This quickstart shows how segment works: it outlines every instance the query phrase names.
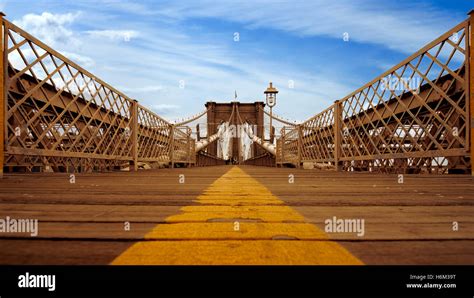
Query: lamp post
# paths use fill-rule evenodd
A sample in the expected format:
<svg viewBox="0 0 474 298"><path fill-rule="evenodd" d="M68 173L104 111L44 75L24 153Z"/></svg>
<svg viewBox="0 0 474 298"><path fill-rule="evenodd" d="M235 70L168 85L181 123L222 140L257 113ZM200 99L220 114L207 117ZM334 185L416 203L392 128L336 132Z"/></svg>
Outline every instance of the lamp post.
<svg viewBox="0 0 474 298"><path fill-rule="evenodd" d="M272 109L276 104L276 96L279 91L275 88L273 87L272 82L270 82L268 87L264 92L264 93L266 96L266 103L270 108L270 142L274 143L273 142L273 136L272 117Z"/></svg>

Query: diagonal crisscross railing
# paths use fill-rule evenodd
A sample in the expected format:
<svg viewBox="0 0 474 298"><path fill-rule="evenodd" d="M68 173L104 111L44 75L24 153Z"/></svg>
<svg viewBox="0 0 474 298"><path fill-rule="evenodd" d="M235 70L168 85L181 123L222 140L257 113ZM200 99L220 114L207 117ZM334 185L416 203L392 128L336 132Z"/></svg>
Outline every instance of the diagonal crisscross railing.
<svg viewBox="0 0 474 298"><path fill-rule="evenodd" d="M377 78L340 100L324 111L304 122L296 128L286 127L279 142L279 163L290 163L299 165L304 162L323 162L348 171L361 170L377 172L439 173L454 172L466 172L471 168L470 153L470 140L469 53L470 21L466 20ZM292 141L285 140L285 135L293 135ZM296 146L296 139L300 140L299 147Z"/></svg>
<svg viewBox="0 0 474 298"><path fill-rule="evenodd" d="M298 166L305 162L324 163L348 171L435 173L464 172L471 170L474 94L472 66L474 59L472 22L474 17L471 12L471 18L461 23L380 76L301 124L283 127L276 148L276 164L293 164ZM8 167L18 167L29 170L82 171L103 170L133 165L136 170L138 162L181 163L196 164L195 145L189 127L172 125L5 19L1 18L3 37L0 83L0 114L2 118L0 132L2 163Z"/></svg>
<svg viewBox="0 0 474 298"><path fill-rule="evenodd" d="M321 162L326 161L334 161L334 149L332 145L335 139L333 126L334 124L334 112L333 108L329 108L314 117L309 119L300 126L301 132L301 139L302 144L301 159L305 161Z"/></svg>
<svg viewBox="0 0 474 298"><path fill-rule="evenodd" d="M179 162L194 163L194 151L190 149L193 143L188 129L174 126L109 85L32 36L9 21L2 19L4 76L5 100L5 158L4 165L29 170L80 171L103 170L125 167L134 163L136 168L139 161L167 163Z"/></svg>

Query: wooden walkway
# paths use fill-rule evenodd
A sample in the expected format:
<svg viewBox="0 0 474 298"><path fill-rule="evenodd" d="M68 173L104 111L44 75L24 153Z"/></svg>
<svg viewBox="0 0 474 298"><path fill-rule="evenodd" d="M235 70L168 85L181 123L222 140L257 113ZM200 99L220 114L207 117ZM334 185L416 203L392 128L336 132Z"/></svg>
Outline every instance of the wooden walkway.
<svg viewBox="0 0 474 298"><path fill-rule="evenodd" d="M0 181L0 219L39 219L39 233L36 238L24 233L0 233L0 264L474 264L474 179L470 176L445 176L405 175L402 184L396 175L381 175L281 168L220 166L201 168L149 170L136 173L123 172L84 174L77 174L73 185L68 174L20 174L8 175ZM325 220L334 219L364 219L364 236L358 236L354 233L325 233ZM454 232L452 223L457 221L459 229Z"/></svg>

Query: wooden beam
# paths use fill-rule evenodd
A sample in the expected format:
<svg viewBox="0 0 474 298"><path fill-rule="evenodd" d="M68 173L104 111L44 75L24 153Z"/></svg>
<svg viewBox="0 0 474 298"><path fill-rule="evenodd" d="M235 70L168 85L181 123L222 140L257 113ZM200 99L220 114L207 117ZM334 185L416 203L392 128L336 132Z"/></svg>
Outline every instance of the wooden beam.
<svg viewBox="0 0 474 298"><path fill-rule="evenodd" d="M6 68L5 66L7 62L5 58L6 54L5 47L8 45L5 42L7 36L5 33L3 23L3 17L6 15L2 12L0 12L0 39L1 37L0 46L0 178L3 178L4 155L5 149L5 131L6 125L5 110L6 102L5 93L6 95L5 80Z"/></svg>
<svg viewBox="0 0 474 298"><path fill-rule="evenodd" d="M57 157L61 157L82 158L86 159L88 158L106 160L117 160L130 161L131 157L127 156L115 155L109 155L89 153L75 152L68 152L56 150L40 149L35 149L16 147L10 147L5 151L10 155L25 155L34 156Z"/></svg>
<svg viewBox="0 0 474 298"><path fill-rule="evenodd" d="M341 169L340 165L339 165L341 153L341 135L342 129L341 125L342 113L341 104L339 101L335 101L334 106L334 116L333 114L334 120L334 153L335 167L336 171L340 171Z"/></svg>
<svg viewBox="0 0 474 298"><path fill-rule="evenodd" d="M473 47L474 39L474 10L471 10L469 13L470 18L469 21L470 22L468 38L466 40L467 46L469 50L468 55L469 59L467 60L469 72L469 95L470 117L470 128L469 126L470 134L470 155L471 171L471 175L474 176L474 168L473 164L474 160L474 131L473 127L474 123L474 70L472 69L474 65L474 45Z"/></svg>
<svg viewBox="0 0 474 298"><path fill-rule="evenodd" d="M174 168L174 147L175 135L174 137L175 131L175 127L174 125L170 125L170 146L169 157L171 164L171 168Z"/></svg>
<svg viewBox="0 0 474 298"><path fill-rule="evenodd" d="M131 110L131 125L132 123L131 131L132 145L133 171L138 171L138 101L134 100L132 101ZM131 171L132 167L130 167Z"/></svg>
<svg viewBox="0 0 474 298"><path fill-rule="evenodd" d="M455 148L451 149L434 150L424 151L419 151L396 153L381 154L363 155L357 155L345 157L340 157L339 161L367 160L386 159L411 158L416 158L431 157L433 158L438 157L463 156L467 154L466 150L459 148Z"/></svg>
<svg viewBox="0 0 474 298"><path fill-rule="evenodd" d="M302 153L303 147L302 149L303 144L302 139L302 125L298 125L297 128L297 163L296 167L299 168L301 167L302 160L302 156L303 152Z"/></svg>

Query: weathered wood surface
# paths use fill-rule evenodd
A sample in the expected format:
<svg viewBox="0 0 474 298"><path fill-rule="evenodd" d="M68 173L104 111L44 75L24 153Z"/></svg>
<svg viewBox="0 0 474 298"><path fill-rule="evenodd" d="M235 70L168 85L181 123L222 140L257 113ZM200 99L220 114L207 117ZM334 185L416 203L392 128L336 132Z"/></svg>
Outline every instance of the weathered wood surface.
<svg viewBox="0 0 474 298"><path fill-rule="evenodd" d="M34 218L39 220L40 229L37 238L23 234L0 233L0 264L108 264L138 241L143 240L157 225L183 224L178 219L174 222L169 220L191 206L200 206L197 198L217 179L230 170L231 166L201 168L148 170L135 173L121 172L86 174L76 174L75 183L71 184L69 174L8 174L0 183L0 218ZM311 234L306 241L325 241L334 240L366 264L474 264L474 180L469 176L404 175L404 183L399 184L397 175L378 175L362 173L340 173L328 171L240 166L242 170L270 190L278 199L304 217L305 221L324 231L325 227L324 221L333 217L365 219L365 236L359 237L353 233L333 233L327 235L328 239ZM234 219L235 211L229 211L228 196L223 201L206 207L206 212L226 219L226 211ZM179 239L179 233L162 235L155 233L150 241L197 241L187 238ZM208 241L226 240L227 234L211 233L202 232ZM206 229L209 221L198 221L192 225ZM271 214L273 206L259 206L263 213ZM240 210L242 217L253 210L241 205ZM124 222L131 222L131 231L124 230ZM267 241L265 233L252 236ZM459 231L453 231L453 222L459 222ZM257 239L242 237L238 241L253 241ZM184 183L178 183L181 173L185 179ZM277 224L272 230L279 229ZM289 182L294 176L294 183Z"/></svg>

